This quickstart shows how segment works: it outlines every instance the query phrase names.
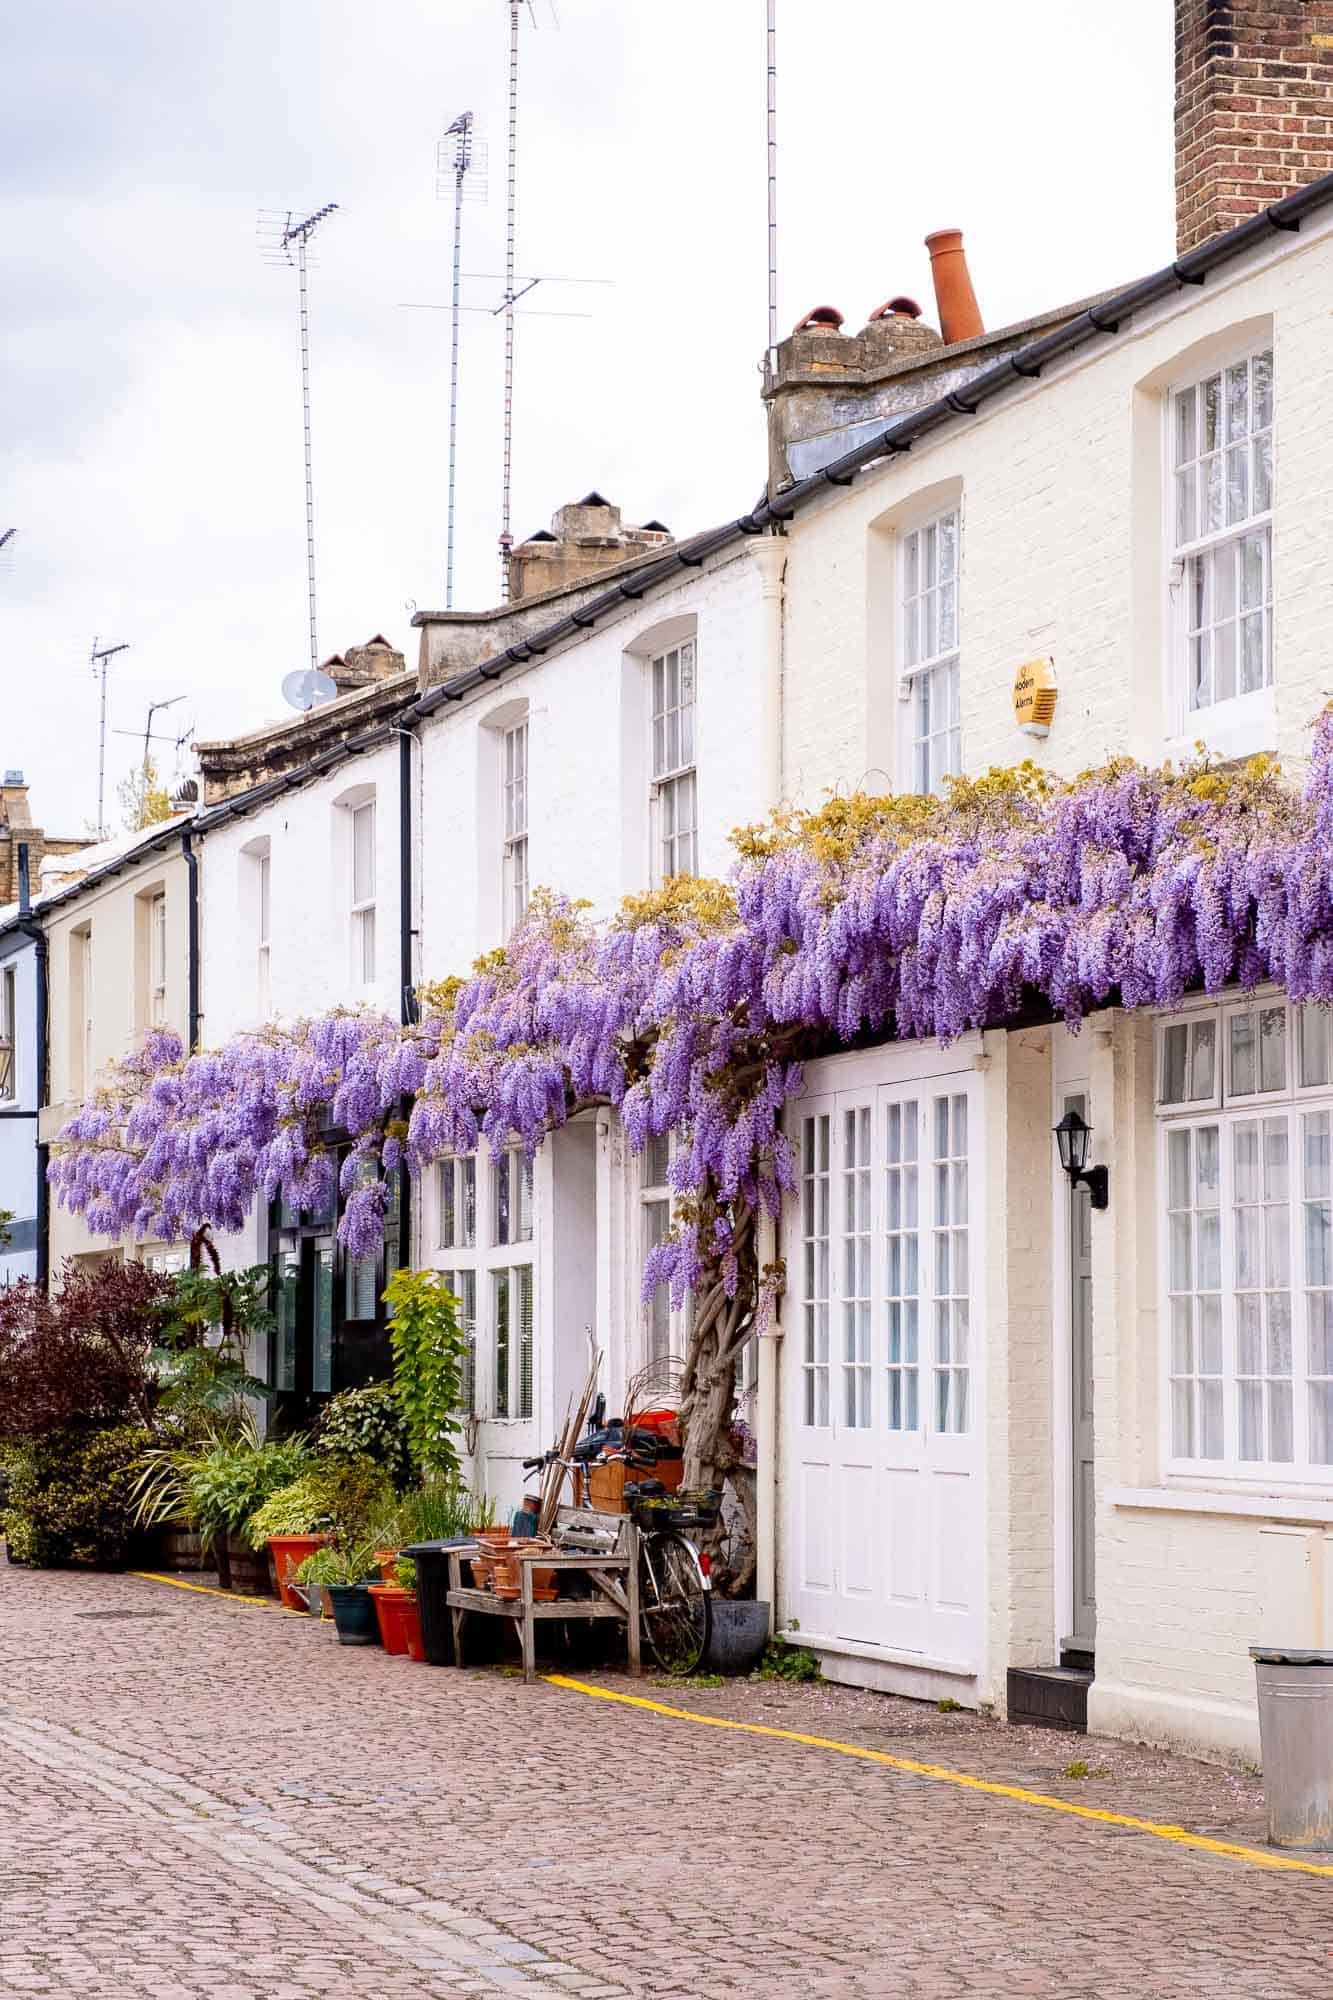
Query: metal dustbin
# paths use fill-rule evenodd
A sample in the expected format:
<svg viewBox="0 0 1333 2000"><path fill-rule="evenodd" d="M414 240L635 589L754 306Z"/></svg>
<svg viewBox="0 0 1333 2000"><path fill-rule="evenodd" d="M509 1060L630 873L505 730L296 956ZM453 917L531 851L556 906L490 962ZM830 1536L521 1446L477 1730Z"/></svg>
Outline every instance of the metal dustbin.
<svg viewBox="0 0 1333 2000"><path fill-rule="evenodd" d="M1262 1764L1270 1843L1278 1847L1333 1852L1333 1652L1261 1647L1249 1648L1256 1665Z"/></svg>

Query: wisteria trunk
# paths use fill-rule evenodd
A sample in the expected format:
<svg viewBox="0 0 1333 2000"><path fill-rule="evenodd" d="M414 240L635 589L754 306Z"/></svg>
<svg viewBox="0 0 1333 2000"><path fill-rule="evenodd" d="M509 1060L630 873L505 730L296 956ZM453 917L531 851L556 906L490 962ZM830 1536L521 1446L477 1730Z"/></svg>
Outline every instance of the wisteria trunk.
<svg viewBox="0 0 1333 2000"><path fill-rule="evenodd" d="M728 1511L734 1530L721 1530L713 1539L714 1570L718 1586L725 1594L740 1595L752 1585L755 1567L755 1485L753 1469L743 1463L735 1435L737 1370L739 1358L756 1322L758 1283L753 1209L741 1200L732 1214L736 1275L735 1290L729 1297L718 1270L712 1269L698 1286L682 1394L681 1415L685 1443L684 1482L687 1487L730 1488L733 1504Z"/></svg>

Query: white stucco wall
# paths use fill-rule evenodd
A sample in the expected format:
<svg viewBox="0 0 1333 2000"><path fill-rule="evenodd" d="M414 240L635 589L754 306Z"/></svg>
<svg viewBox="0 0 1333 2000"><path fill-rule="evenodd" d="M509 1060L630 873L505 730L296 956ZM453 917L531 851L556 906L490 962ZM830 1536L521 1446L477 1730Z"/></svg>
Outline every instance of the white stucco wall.
<svg viewBox="0 0 1333 2000"><path fill-rule="evenodd" d="M203 1045L212 1047L261 1022L256 858L266 842L270 858L270 1019L291 1019L340 1006L364 1005L399 1016L399 761L396 741L338 764L329 773L207 831L200 842ZM376 805L376 979L363 985L354 966L351 923L351 807L373 797Z"/></svg>
<svg viewBox="0 0 1333 2000"><path fill-rule="evenodd" d="M1294 768L1308 750L1308 725L1333 690L1333 602L1324 579L1327 467L1333 460L1333 387L1326 364L1328 301L1333 283L1333 220L1317 216L1254 260L1228 267L1047 370L1040 381L989 402L807 510L789 528L783 758L784 791L815 804L826 790L894 774L910 709L898 700L894 527L961 496L961 666L963 755L968 771L1030 759L1065 774L1125 751L1153 762L1210 732L1206 711L1177 729L1168 701L1167 555L1163 525L1166 390L1227 359L1248 328L1256 343L1271 326L1276 376L1274 543L1274 697L1272 726L1245 749L1273 748ZM1014 670L1039 654L1054 656L1059 692L1055 722L1045 742L1018 733L1011 714Z"/></svg>
<svg viewBox="0 0 1333 2000"><path fill-rule="evenodd" d="M71 1115L93 1090L108 1065L140 1047L149 1022L147 904L159 893L165 896L166 941L164 1026L188 1040L188 873L178 834L159 853L126 853L122 866L42 914L48 935L49 1020L49 1102L40 1115L41 1137L54 1141ZM128 1253L139 1254L153 1245L115 1245L90 1233L82 1217L67 1212L53 1196L50 1211L50 1266L54 1278L65 1257ZM86 930L91 941L92 997L89 1062L85 1067L81 1052L80 978L76 958L76 938Z"/></svg>
<svg viewBox="0 0 1333 2000"><path fill-rule="evenodd" d="M528 713L529 877L531 884L589 900L597 917L608 916L625 893L645 889L650 878L648 653L693 631L696 645L696 741L701 872L724 875L733 859L728 837L735 826L760 815L772 801L772 740L755 724L770 696L760 567L742 546L673 587L635 603L569 648L514 671L436 713L422 725L423 840L421 969L428 979L466 971L477 954L501 942L501 839L498 731Z"/></svg>

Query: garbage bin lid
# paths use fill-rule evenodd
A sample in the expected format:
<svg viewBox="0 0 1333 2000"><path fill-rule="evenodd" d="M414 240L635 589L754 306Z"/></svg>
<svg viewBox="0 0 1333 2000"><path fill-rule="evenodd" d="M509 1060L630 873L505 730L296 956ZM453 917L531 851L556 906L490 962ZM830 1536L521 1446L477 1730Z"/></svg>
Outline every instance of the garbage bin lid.
<svg viewBox="0 0 1333 2000"><path fill-rule="evenodd" d="M455 1548L471 1546L474 1538L467 1536L426 1541L404 1547L400 1552L413 1558L445 1552Z"/></svg>
<svg viewBox="0 0 1333 2000"><path fill-rule="evenodd" d="M1260 1663L1303 1666L1333 1666L1333 1652L1295 1648L1279 1648L1251 1646L1249 1650L1251 1658Z"/></svg>

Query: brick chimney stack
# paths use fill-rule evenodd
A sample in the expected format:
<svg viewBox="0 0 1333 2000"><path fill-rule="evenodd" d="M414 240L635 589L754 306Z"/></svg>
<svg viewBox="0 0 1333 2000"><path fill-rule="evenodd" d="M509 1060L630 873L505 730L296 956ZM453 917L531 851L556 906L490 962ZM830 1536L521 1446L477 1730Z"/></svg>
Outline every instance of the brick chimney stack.
<svg viewBox="0 0 1333 2000"><path fill-rule="evenodd" d="M1333 0L1175 0L1175 106L1177 245L1180 253L1252 216L1277 199L1333 170Z"/></svg>

